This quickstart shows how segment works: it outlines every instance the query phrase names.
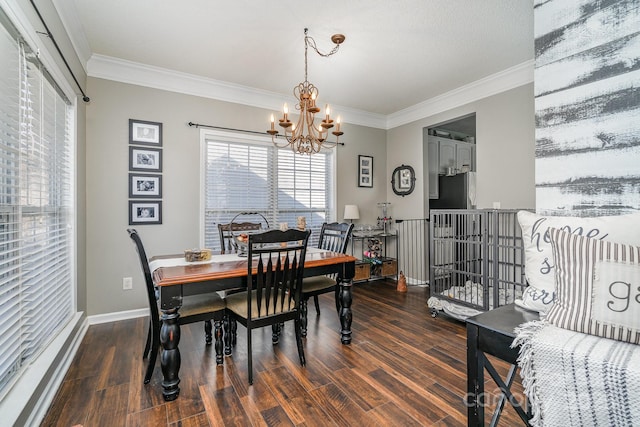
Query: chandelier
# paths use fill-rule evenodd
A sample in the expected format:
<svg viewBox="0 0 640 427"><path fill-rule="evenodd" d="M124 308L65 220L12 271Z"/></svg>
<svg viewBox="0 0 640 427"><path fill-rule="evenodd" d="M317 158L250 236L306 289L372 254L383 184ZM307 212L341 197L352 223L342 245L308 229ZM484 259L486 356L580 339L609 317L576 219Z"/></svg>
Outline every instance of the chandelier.
<svg viewBox="0 0 640 427"><path fill-rule="evenodd" d="M327 55L319 51L313 38L307 35L309 29L305 28L304 33L305 49L304 53L305 77L304 81L296 86L293 91L297 101L296 108L300 113L296 124L289 120L289 109L285 102L283 109L283 115L278 124L284 129L284 140L278 142L279 131L275 129L275 117L271 114L271 126L267 133L271 135L273 144L279 148L290 147L295 153L304 154L311 154L318 153L322 147L333 148L338 144L339 136L343 134L340 130L340 116L335 123L335 129L331 132L337 139L333 142L327 141L329 130L334 127L334 121L331 117L329 105L325 105L325 117L316 126L315 121L315 114L321 111L317 105L319 90L307 80L307 52L310 45L320 56L328 57L337 52L341 43L345 41L345 36L341 34L336 34L331 37L331 41L336 45Z"/></svg>

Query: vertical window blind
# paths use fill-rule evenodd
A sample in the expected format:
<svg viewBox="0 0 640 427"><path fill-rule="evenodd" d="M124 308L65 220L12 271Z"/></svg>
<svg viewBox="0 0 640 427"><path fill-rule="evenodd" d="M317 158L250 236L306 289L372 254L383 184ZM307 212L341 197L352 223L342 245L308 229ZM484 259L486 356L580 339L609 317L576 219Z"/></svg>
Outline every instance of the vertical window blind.
<svg viewBox="0 0 640 427"><path fill-rule="evenodd" d="M334 153L330 150L309 156L298 155L287 149L277 149L270 142L250 142L239 135L233 138L210 134L205 137L204 162L205 178L204 187L205 247L217 250L221 248L217 224L227 224L238 214L244 212L258 212L265 216L271 228L277 228L280 223L287 223L290 228L295 228L299 216L305 216L307 227L312 233L309 245L316 246L322 223L334 221ZM259 216L250 217L242 216L235 221L264 222Z"/></svg>
<svg viewBox="0 0 640 427"><path fill-rule="evenodd" d="M5 395L20 375L73 316L74 307L72 263L73 179L73 145L72 141L73 109L68 100L38 59L0 8L0 55L3 59L0 75L0 306L0 398Z"/></svg>

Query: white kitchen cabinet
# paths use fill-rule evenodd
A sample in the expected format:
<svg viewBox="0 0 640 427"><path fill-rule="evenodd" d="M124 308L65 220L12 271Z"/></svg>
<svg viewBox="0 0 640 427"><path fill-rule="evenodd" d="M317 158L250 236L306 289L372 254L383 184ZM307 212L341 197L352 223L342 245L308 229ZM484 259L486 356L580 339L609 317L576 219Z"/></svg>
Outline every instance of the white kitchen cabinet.
<svg viewBox="0 0 640 427"><path fill-rule="evenodd" d="M439 147L439 174L446 174L448 167L456 168L456 141L443 138L437 138Z"/></svg>
<svg viewBox="0 0 640 427"><path fill-rule="evenodd" d="M455 168L460 171L464 165L468 165L470 171L475 171L475 145L469 143L456 141L456 164Z"/></svg>
<svg viewBox="0 0 640 427"><path fill-rule="evenodd" d="M465 165L469 165L470 171L475 171L475 144L434 136L429 136L428 141L429 168L430 174L433 170L437 170L439 174L446 174L447 168L451 167L459 171ZM432 155L437 153L438 164L432 163Z"/></svg>
<svg viewBox="0 0 640 427"><path fill-rule="evenodd" d="M439 198L439 182L438 178L439 174L439 146L438 141L430 138L428 140L428 171L429 187L428 187L430 199L435 199Z"/></svg>
<svg viewBox="0 0 640 427"><path fill-rule="evenodd" d="M453 168L458 173L464 165L468 165L471 172L476 170L475 158L476 150L475 144L429 135L427 145L429 184L429 199L435 199L439 198L438 175L445 175L447 172L447 168Z"/></svg>

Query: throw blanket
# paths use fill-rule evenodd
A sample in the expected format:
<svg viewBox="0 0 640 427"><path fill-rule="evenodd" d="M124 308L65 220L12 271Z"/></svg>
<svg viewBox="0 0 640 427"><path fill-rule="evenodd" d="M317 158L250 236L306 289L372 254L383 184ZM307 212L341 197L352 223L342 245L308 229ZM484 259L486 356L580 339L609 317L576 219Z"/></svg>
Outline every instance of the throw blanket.
<svg viewBox="0 0 640 427"><path fill-rule="evenodd" d="M516 330L517 336L511 347L521 346L518 360L525 390L532 406L533 418L530 423L535 426L640 426L640 346L562 329L543 321L534 321L523 324Z"/></svg>

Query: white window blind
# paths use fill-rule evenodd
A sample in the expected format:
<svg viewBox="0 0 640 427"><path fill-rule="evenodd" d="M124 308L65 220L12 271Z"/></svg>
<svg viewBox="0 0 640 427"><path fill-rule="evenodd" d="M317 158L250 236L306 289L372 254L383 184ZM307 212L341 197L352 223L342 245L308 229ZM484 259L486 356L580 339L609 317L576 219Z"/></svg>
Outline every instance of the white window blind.
<svg viewBox="0 0 640 427"><path fill-rule="evenodd" d="M0 9L0 55L3 59L3 65L0 69L0 308L0 388L0 398L5 395L19 376L66 324L72 318L74 307L72 268L73 168L72 122L74 109L30 48L26 44Z"/></svg>
<svg viewBox="0 0 640 427"><path fill-rule="evenodd" d="M265 216L271 228L277 228L280 223L286 222L290 228L295 228L298 216L305 216L307 228L312 230L310 246L316 245L322 224L333 221L334 179L334 151L323 152L309 156L296 154L286 149L276 149L271 142L253 142L239 134L231 138L211 133L204 138L204 154L205 180L204 184L205 216L205 247L217 250L221 248L217 224L228 223L240 212L258 212ZM242 216L235 221L263 222L261 218Z"/></svg>

